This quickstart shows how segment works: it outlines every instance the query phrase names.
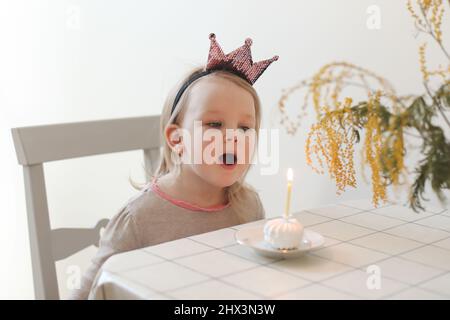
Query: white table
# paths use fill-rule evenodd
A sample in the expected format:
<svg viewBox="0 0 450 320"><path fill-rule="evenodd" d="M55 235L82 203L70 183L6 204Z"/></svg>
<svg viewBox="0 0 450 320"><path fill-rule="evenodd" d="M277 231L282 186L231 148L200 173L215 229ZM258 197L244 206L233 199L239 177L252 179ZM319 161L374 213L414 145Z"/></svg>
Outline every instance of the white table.
<svg viewBox="0 0 450 320"><path fill-rule="evenodd" d="M326 239L324 247L292 260L275 260L258 255L248 248L235 243L234 232L248 225L263 224L263 220L177 240L113 256L104 265L89 298L98 299L450 299L450 215L448 211L434 210L417 214L405 206L390 205L374 209L368 200L358 200L300 212L295 215L306 227L322 234Z"/></svg>

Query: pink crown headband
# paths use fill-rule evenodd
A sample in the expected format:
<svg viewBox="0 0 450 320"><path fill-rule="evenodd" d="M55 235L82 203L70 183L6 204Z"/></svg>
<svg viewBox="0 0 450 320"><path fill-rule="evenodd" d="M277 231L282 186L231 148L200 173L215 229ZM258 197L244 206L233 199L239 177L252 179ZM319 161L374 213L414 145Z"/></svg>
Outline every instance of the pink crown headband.
<svg viewBox="0 0 450 320"><path fill-rule="evenodd" d="M272 62L278 60L279 57L277 55L270 59L264 60L254 63L253 62L250 47L252 44L252 39L248 38L245 41L244 45L225 55L219 44L217 43L215 33L210 33L209 38L211 41L207 64L205 69L195 74L183 84L183 85L179 90L174 101L171 112L172 114L182 95L189 85L199 78L211 73L211 72L221 70L230 72L239 76L252 85L253 85Z"/></svg>

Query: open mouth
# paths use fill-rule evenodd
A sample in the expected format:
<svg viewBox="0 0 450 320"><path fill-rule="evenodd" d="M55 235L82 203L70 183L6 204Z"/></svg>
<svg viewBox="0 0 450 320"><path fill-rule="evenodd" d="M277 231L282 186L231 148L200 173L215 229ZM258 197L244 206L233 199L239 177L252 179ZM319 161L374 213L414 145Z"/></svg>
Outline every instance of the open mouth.
<svg viewBox="0 0 450 320"><path fill-rule="evenodd" d="M223 165L231 166L237 163L237 157L235 154L231 153L223 153L219 158L219 163Z"/></svg>

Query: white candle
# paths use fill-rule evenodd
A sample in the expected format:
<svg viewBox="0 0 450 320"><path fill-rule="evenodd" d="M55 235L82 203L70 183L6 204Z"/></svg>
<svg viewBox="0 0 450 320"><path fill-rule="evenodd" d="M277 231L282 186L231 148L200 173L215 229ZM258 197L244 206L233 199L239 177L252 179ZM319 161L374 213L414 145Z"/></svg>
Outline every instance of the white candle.
<svg viewBox="0 0 450 320"><path fill-rule="evenodd" d="M291 197L291 193L293 177L293 172L292 168L289 168L287 171L287 195L285 209L285 218L288 218L289 214Z"/></svg>

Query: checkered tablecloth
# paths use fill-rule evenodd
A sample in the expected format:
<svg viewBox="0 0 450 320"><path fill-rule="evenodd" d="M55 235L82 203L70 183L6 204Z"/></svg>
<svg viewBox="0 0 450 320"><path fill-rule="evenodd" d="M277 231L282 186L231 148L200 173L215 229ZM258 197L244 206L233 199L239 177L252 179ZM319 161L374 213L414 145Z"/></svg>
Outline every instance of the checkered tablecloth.
<svg viewBox="0 0 450 320"><path fill-rule="evenodd" d="M321 233L326 239L324 246L297 259L279 260L260 256L251 249L236 243L234 235L237 230L250 225L265 224L263 220L177 240L113 256L104 265L90 296L95 299L319 299L450 299L450 214L448 210L431 209L418 214L405 206L392 204L374 209L368 200L363 199L320 208L305 210L294 214L305 227Z"/></svg>

